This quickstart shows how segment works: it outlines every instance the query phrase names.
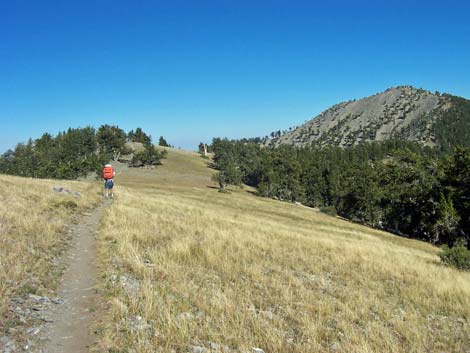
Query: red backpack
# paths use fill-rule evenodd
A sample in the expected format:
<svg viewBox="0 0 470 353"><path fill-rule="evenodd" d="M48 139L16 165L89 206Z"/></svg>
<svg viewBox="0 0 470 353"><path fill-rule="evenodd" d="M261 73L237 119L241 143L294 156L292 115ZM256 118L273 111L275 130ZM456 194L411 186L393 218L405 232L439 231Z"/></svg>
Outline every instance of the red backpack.
<svg viewBox="0 0 470 353"><path fill-rule="evenodd" d="M114 170L112 166L104 166L102 174L104 179L112 179L114 176Z"/></svg>

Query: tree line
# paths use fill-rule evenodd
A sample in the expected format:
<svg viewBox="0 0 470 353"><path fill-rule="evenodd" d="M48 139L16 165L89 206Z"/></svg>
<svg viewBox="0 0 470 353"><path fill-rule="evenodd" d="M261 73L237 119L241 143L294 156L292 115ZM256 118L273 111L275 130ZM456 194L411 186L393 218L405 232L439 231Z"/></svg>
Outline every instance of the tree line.
<svg viewBox="0 0 470 353"><path fill-rule="evenodd" d="M277 148L266 148L256 143L215 138L211 146L214 167L220 171L214 176L222 188L229 184L239 185L243 183L256 187L259 195L316 207L325 212L337 214L345 218L398 234L438 244L445 244L451 247L457 244L463 244L470 249L470 148L455 148L451 154L444 154L439 150L402 140L366 143L344 149L337 147L314 147L300 148L284 145Z"/></svg>
<svg viewBox="0 0 470 353"><path fill-rule="evenodd" d="M147 134L140 128L126 132L117 126L103 125L96 129L92 127L78 128L70 128L54 136L45 132L41 137L34 140L30 139L25 143L18 143L15 148L6 152L0 156L0 173L29 177L71 179L87 175L91 172L99 172L104 164L110 161L118 161L123 154L134 154L128 165L136 167L151 164L159 164L161 159L165 157L166 152L157 150L153 145L151 136ZM126 142L138 142L143 144L144 150L135 153L126 146ZM159 145L164 146L169 146L164 138L160 136Z"/></svg>
<svg viewBox="0 0 470 353"><path fill-rule="evenodd" d="M461 146L470 147L470 101L463 98L444 94L442 95L448 97L451 103L451 107L447 109L442 109L439 114L433 127L433 132L440 150L446 153L452 152L454 146Z"/></svg>

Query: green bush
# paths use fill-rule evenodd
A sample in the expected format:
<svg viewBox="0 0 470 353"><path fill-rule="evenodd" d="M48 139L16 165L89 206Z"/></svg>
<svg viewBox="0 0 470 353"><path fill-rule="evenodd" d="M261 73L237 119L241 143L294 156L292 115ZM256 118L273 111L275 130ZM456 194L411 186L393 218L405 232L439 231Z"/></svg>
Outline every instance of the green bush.
<svg viewBox="0 0 470 353"><path fill-rule="evenodd" d="M320 212L324 213L331 216L336 216L337 214L336 208L333 206L326 206L324 207L320 207Z"/></svg>
<svg viewBox="0 0 470 353"><path fill-rule="evenodd" d="M238 167L233 164L229 163L222 169L218 172L212 175L211 179L219 184L220 189L224 189L227 185L231 185L242 186L242 175Z"/></svg>
<svg viewBox="0 0 470 353"><path fill-rule="evenodd" d="M464 245L458 245L451 248L444 246L442 252L440 256L442 262L450 266L452 266L461 270L470 270L470 252Z"/></svg>
<svg viewBox="0 0 470 353"><path fill-rule="evenodd" d="M57 202L53 205L57 208L58 208L62 207L70 210L74 210L78 208L78 204L75 201L71 200L64 200Z"/></svg>
<svg viewBox="0 0 470 353"><path fill-rule="evenodd" d="M153 166L161 164L161 159L165 159L168 152L164 150L159 152L154 146L150 145L144 147L146 148L142 151L135 153L129 165L130 167L134 167Z"/></svg>

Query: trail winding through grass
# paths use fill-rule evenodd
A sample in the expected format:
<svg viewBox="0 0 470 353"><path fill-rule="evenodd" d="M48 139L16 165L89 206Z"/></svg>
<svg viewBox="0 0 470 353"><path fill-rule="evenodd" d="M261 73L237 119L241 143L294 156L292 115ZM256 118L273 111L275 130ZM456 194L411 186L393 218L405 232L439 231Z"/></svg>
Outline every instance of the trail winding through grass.
<svg viewBox="0 0 470 353"><path fill-rule="evenodd" d="M99 312L97 306L99 300L96 288L97 281L96 250L96 235L104 208L108 206L110 202L106 202L85 215L71 229L72 240L70 248L64 255L62 261L66 269L57 294L63 303L52 307L46 315L49 323L46 328L47 341L44 348L44 352L53 353L65 352L70 353L86 353L96 340L91 330Z"/></svg>

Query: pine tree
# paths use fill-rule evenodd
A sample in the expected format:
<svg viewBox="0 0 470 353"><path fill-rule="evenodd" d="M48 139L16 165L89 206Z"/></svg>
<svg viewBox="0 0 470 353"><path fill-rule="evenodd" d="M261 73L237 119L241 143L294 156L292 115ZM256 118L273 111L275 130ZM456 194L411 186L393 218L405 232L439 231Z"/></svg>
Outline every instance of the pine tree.
<svg viewBox="0 0 470 353"><path fill-rule="evenodd" d="M165 140L163 136L160 136L159 141L159 146L165 147L169 147L169 145L166 140Z"/></svg>
<svg viewBox="0 0 470 353"><path fill-rule="evenodd" d="M102 125L98 130L96 136L97 142L100 147L100 152L107 157L111 158L116 162L120 156L125 150L126 137L126 133L121 129L117 126Z"/></svg>

